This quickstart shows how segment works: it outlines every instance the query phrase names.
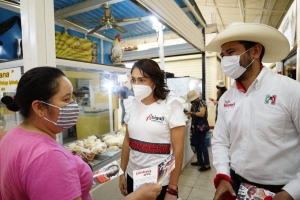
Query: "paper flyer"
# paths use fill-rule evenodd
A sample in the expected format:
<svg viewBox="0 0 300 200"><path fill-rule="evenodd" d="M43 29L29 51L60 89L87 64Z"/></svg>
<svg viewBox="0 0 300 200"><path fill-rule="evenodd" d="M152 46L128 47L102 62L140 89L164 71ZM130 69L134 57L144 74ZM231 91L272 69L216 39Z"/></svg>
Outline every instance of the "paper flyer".
<svg viewBox="0 0 300 200"><path fill-rule="evenodd" d="M123 174L124 173L117 162L118 161L114 161L110 163L102 168L93 172L93 185L95 185L102 184L111 180Z"/></svg>
<svg viewBox="0 0 300 200"><path fill-rule="evenodd" d="M275 193L271 192L271 191L260 188L257 187L251 184L243 183L241 183L236 200L259 200L272 199L275 195Z"/></svg>
<svg viewBox="0 0 300 200"><path fill-rule="evenodd" d="M162 162L160 163L156 166L151 167L138 170L134 170L133 173L134 190L135 190L141 185L145 183L161 183L167 176L175 167L175 157L171 154Z"/></svg>

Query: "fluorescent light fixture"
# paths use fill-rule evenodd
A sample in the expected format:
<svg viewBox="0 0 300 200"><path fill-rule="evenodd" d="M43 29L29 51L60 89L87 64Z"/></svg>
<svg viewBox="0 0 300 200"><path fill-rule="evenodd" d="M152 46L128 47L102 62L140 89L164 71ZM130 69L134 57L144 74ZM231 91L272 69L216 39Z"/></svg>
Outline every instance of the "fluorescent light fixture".
<svg viewBox="0 0 300 200"><path fill-rule="evenodd" d="M132 62L128 63L125 63L125 67L128 68L132 68L132 67L134 63Z"/></svg>
<svg viewBox="0 0 300 200"><path fill-rule="evenodd" d="M153 24L158 23L158 19L154 16L151 16L151 20Z"/></svg>
<svg viewBox="0 0 300 200"><path fill-rule="evenodd" d="M162 24L161 24L155 16L151 16L152 26L152 28L156 30L158 33L158 31L163 29L166 27Z"/></svg>

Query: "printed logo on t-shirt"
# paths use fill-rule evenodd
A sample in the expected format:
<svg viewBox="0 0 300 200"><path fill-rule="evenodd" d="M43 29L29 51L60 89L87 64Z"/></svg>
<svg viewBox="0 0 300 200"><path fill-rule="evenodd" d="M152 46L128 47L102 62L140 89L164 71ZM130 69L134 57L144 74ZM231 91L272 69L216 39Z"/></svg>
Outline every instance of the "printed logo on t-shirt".
<svg viewBox="0 0 300 200"><path fill-rule="evenodd" d="M275 105L276 99L276 95L271 95L267 94L265 98L265 104L268 104Z"/></svg>
<svg viewBox="0 0 300 200"><path fill-rule="evenodd" d="M147 118L146 116L146 121L150 121L154 122L163 123L164 119L164 117L158 117L155 115L150 114Z"/></svg>
<svg viewBox="0 0 300 200"><path fill-rule="evenodd" d="M236 103L237 102L232 102L229 100L224 100L224 108L234 108Z"/></svg>

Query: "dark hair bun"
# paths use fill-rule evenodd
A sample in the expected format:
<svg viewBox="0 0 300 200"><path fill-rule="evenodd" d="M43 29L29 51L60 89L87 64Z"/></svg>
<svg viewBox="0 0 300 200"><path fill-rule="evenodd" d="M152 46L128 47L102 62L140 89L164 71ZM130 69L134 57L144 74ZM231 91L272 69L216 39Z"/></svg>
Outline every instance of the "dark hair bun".
<svg viewBox="0 0 300 200"><path fill-rule="evenodd" d="M20 110L16 103L15 102L13 98L14 97L9 96L5 96L1 98L1 102L6 105L7 108L12 111L16 112Z"/></svg>

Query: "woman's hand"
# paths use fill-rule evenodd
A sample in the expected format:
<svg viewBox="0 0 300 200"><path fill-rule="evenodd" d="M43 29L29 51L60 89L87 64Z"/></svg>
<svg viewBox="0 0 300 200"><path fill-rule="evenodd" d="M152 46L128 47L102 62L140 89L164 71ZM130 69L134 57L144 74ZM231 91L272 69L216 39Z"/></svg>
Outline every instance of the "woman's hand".
<svg viewBox="0 0 300 200"><path fill-rule="evenodd" d="M164 200L177 200L177 196L173 195L172 195L167 192L165 196Z"/></svg>
<svg viewBox="0 0 300 200"><path fill-rule="evenodd" d="M185 115L186 114L191 115L193 113L190 111L186 111Z"/></svg>
<svg viewBox="0 0 300 200"><path fill-rule="evenodd" d="M160 184L156 183L155 184L149 183L145 183L139 187L133 192L131 193L122 200L155 200L160 193L162 189L162 187Z"/></svg>
<svg viewBox="0 0 300 200"><path fill-rule="evenodd" d="M212 98L210 98L208 99L214 103L214 105L218 104L218 101Z"/></svg>
<svg viewBox="0 0 300 200"><path fill-rule="evenodd" d="M121 193L125 196L128 194L127 191L126 179L124 174L122 174L119 178L119 186Z"/></svg>

